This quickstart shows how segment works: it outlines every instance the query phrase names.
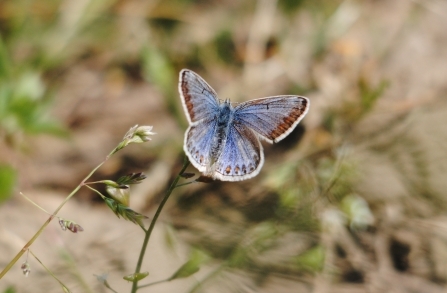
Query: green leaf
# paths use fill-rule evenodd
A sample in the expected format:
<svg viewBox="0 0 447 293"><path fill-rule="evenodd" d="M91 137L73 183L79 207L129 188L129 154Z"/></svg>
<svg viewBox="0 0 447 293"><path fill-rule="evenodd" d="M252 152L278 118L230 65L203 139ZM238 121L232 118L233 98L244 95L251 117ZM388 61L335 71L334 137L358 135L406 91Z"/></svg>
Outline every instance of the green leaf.
<svg viewBox="0 0 447 293"><path fill-rule="evenodd" d="M305 270L307 270L313 272L319 271L323 268L325 255L324 254L324 249L323 247L319 245L308 250L296 258L296 262L297 266Z"/></svg>
<svg viewBox="0 0 447 293"><path fill-rule="evenodd" d="M123 277L123 279L131 282L138 281L139 281L145 278L149 275L149 272L142 272L138 273L134 273Z"/></svg>
<svg viewBox="0 0 447 293"><path fill-rule="evenodd" d="M11 195L13 191L13 189L16 183L16 179L17 175L16 172L11 166L7 165L0 165L0 202L7 200Z"/></svg>
<svg viewBox="0 0 447 293"><path fill-rule="evenodd" d="M201 265L206 262L209 258L207 255L202 252L198 250L195 250L191 255L189 260L180 267L168 280L170 281L175 279L184 278L188 277L199 271Z"/></svg>
<svg viewBox="0 0 447 293"><path fill-rule="evenodd" d="M359 85L362 109L364 113L368 112L375 104L379 97L381 97L390 84L390 82L386 80L383 80L375 87L370 86L364 79L360 79L359 81Z"/></svg>
<svg viewBox="0 0 447 293"><path fill-rule="evenodd" d="M4 291L2 292L5 293L15 293L17 292L14 287L10 286Z"/></svg>
<svg viewBox="0 0 447 293"><path fill-rule="evenodd" d="M194 261L190 260L189 261L182 265L169 279L170 280L188 277L200 270L199 264Z"/></svg>
<svg viewBox="0 0 447 293"><path fill-rule="evenodd" d="M160 87L162 91L166 94L171 94L173 90L172 91L172 86L175 82L173 78L176 75L172 66L168 59L163 52L154 47L147 46L142 49L142 57L143 73L145 78Z"/></svg>
<svg viewBox="0 0 447 293"><path fill-rule="evenodd" d="M111 198L104 198L104 200L109 208L113 211L118 218L122 217L123 218L132 222L139 225L140 227L144 227L144 225L142 221L143 219L147 219L148 217L136 212L128 207L121 204Z"/></svg>
<svg viewBox="0 0 447 293"><path fill-rule="evenodd" d="M36 123L27 125L26 130L31 134L39 134L44 133L49 134L60 137L68 137L69 133L67 129L62 125L59 122L50 120L44 120L41 119L34 122Z"/></svg>
<svg viewBox="0 0 447 293"><path fill-rule="evenodd" d="M140 172L141 173L131 173L127 175L120 177L117 181L117 182L119 185L123 185L138 184L142 182L142 180L146 179L147 178L144 174Z"/></svg>
<svg viewBox="0 0 447 293"><path fill-rule="evenodd" d="M117 206L117 202L114 200L110 198L104 198L104 200L109 208L116 214Z"/></svg>
<svg viewBox="0 0 447 293"><path fill-rule="evenodd" d="M7 49L1 35L0 36L0 79L5 78L6 78L10 75L11 67L9 55L7 51Z"/></svg>

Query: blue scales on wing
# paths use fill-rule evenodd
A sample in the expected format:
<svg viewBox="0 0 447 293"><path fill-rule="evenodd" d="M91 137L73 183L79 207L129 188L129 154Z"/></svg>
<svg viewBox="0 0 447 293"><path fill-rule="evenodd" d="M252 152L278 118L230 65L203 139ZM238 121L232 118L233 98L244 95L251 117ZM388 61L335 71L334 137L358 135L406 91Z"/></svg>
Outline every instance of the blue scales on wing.
<svg viewBox="0 0 447 293"><path fill-rule="evenodd" d="M214 167L214 177L224 181L228 180L235 181L248 179L257 175L262 167L264 161L264 157L261 144L257 136L254 132L244 125L239 123L232 123L229 129L229 132L221 154L217 160Z"/></svg>
<svg viewBox="0 0 447 293"><path fill-rule="evenodd" d="M209 156L213 138L214 138L215 129L217 126L217 120L213 119L209 120L204 119L195 124L190 126L186 132L184 143L184 148L185 152L188 156L192 164L201 172L205 172L210 165L210 156Z"/></svg>
<svg viewBox="0 0 447 293"><path fill-rule="evenodd" d="M195 73L189 70L185 69L180 72L179 90L183 106L187 117L190 124L205 119L209 119L218 113L219 103L216 92L214 90L205 80Z"/></svg>
<svg viewBox="0 0 447 293"><path fill-rule="evenodd" d="M309 107L309 101L307 98L299 96L277 96L271 97L257 99L242 103L235 107L234 119L247 126L259 134L262 138L271 143L280 141L288 135L298 124L308 111Z"/></svg>

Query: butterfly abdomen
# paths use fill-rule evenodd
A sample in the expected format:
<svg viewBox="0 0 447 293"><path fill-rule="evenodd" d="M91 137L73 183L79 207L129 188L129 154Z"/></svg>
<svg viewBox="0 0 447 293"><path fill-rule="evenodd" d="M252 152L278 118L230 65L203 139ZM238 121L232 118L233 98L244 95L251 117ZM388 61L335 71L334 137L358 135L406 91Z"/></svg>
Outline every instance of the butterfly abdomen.
<svg viewBox="0 0 447 293"><path fill-rule="evenodd" d="M225 146L229 130L229 127L233 120L234 110L229 102L225 101L224 103L220 105L219 110L217 117L216 133L215 133L210 150L210 158L218 158L222 152L224 146ZM211 160L210 160L211 164L215 163Z"/></svg>

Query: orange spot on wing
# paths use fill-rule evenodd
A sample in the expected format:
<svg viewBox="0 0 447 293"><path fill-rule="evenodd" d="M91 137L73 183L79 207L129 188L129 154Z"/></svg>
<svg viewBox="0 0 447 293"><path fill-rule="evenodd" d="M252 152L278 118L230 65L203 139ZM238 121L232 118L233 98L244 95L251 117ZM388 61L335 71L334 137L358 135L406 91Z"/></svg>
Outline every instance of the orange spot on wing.
<svg viewBox="0 0 447 293"><path fill-rule="evenodd" d="M236 166L235 169L235 174L238 174L240 170L239 166Z"/></svg>

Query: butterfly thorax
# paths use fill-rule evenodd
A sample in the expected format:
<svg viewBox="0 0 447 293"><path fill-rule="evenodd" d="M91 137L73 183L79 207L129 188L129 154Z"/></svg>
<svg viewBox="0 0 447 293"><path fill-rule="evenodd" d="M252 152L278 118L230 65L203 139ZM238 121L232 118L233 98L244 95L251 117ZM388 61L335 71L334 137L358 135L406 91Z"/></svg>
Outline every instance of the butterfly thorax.
<svg viewBox="0 0 447 293"><path fill-rule="evenodd" d="M215 130L215 134L212 140L211 144L209 158L210 165L214 164L216 159L219 158L226 143L229 130L229 128L233 120L234 113L234 109L230 104L229 100L224 100L226 101L219 106L219 112L216 117L217 121Z"/></svg>

